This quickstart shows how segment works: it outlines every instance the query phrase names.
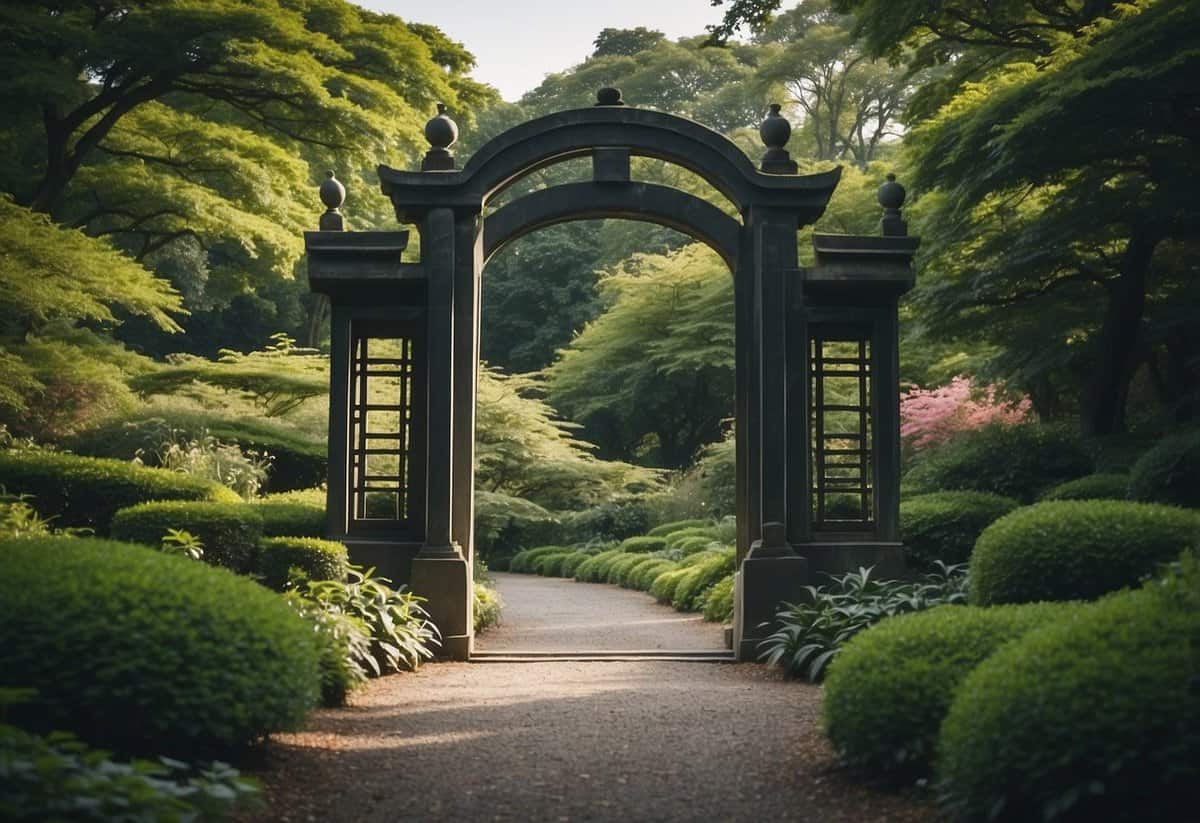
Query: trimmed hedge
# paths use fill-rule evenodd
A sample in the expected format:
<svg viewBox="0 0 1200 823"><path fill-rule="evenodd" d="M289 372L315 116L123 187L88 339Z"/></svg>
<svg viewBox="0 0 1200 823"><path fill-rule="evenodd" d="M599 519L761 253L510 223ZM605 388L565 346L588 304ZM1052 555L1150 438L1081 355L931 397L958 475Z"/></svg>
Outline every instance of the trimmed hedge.
<svg viewBox="0 0 1200 823"><path fill-rule="evenodd" d="M711 521L703 519L686 519L662 524L651 529L648 533L649 536L660 537L665 537L673 533L687 528L706 527L711 526Z"/></svg>
<svg viewBox="0 0 1200 823"><path fill-rule="evenodd" d="M713 585L704 597L703 616L706 621L728 623L733 620L734 604L734 574L729 574Z"/></svg>
<svg viewBox="0 0 1200 823"><path fill-rule="evenodd" d="M563 559L560 571L560 576L566 578L573 578L578 567L593 555L582 551L576 551Z"/></svg>
<svg viewBox="0 0 1200 823"><path fill-rule="evenodd" d="M733 573L735 569L735 551L728 549L705 561L692 566L676 585L672 597L672 605L679 611L699 611L703 606L702 598L709 588L722 578Z"/></svg>
<svg viewBox="0 0 1200 823"><path fill-rule="evenodd" d="M281 592L289 581L289 570L293 567L298 568L308 580L344 580L348 570L348 556L346 547L339 542L307 537L267 537L259 541L257 572L263 585Z"/></svg>
<svg viewBox="0 0 1200 823"><path fill-rule="evenodd" d="M852 638L829 666L821 712L824 728L844 764L911 777L924 776L932 765L938 731L958 685L979 664L1003 645L1031 630L1068 616L1078 604L1030 604L981 608L950 605L886 619Z"/></svg>
<svg viewBox="0 0 1200 823"><path fill-rule="evenodd" d="M616 585L620 583L629 570L650 558L644 554L639 554L625 553L627 555L615 558L608 566L607 574L605 576L605 582Z"/></svg>
<svg viewBox="0 0 1200 823"><path fill-rule="evenodd" d="M656 558L653 562L638 566L631 576L631 587L641 591L649 591L657 577L666 572L679 568L678 564L669 560Z"/></svg>
<svg viewBox="0 0 1200 823"><path fill-rule="evenodd" d="M281 537L294 536L319 538L324 536L326 524L326 510L322 492L322 499L319 504L308 502L291 493L276 495L269 495L252 503L262 518L264 535L272 537Z"/></svg>
<svg viewBox="0 0 1200 823"><path fill-rule="evenodd" d="M8 709L21 725L37 728L71 728L90 741L138 753L184 757L249 743L271 732L296 727L320 696L319 647L313 628L280 597L251 580L184 558L110 540L54 537L0 542L0 687L37 689L34 701Z"/></svg>
<svg viewBox="0 0 1200 823"><path fill-rule="evenodd" d="M619 562L629 562L624 559L631 555L618 549L611 554L605 553L598 556L600 558L595 567L594 576L596 582L605 583L609 582L609 573L615 564Z"/></svg>
<svg viewBox="0 0 1200 823"><path fill-rule="evenodd" d="M545 554L533 560L530 568L539 575L546 577L562 577L562 566L567 557L573 554L573 550L563 550L563 551Z"/></svg>
<svg viewBox="0 0 1200 823"><path fill-rule="evenodd" d="M922 495L901 501L899 509L901 538L909 564L918 570L931 568L936 560L952 565L966 562L978 537L987 526L1020 506L1017 500L985 492L951 491Z"/></svg>
<svg viewBox="0 0 1200 823"><path fill-rule="evenodd" d="M604 571L604 578L600 573L600 567L609 560L625 553L615 549L610 549L593 555L576 567L575 576L575 581L597 583L606 581L607 566Z"/></svg>
<svg viewBox="0 0 1200 823"><path fill-rule="evenodd" d="M1051 487L1041 494L1041 500L1126 500L1128 495L1129 479L1128 475L1122 474L1098 473L1089 475Z"/></svg>
<svg viewBox="0 0 1200 823"><path fill-rule="evenodd" d="M691 536L680 540L672 549L685 557L708 548L716 541L711 537L707 536Z"/></svg>
<svg viewBox="0 0 1200 823"><path fill-rule="evenodd" d="M1055 600L1093 599L1126 586L1132 586L1162 563L1178 556L1180 551L1194 544L1200 527L1200 513L1166 506L1126 501L1051 501L1016 510L992 524L980 536L970 559L969 600L975 606Z"/></svg>
<svg viewBox="0 0 1200 823"><path fill-rule="evenodd" d="M543 546L522 551L513 556L509 564L508 571L515 573L537 573L532 564L537 558L549 554L566 552L566 547L553 546Z"/></svg>
<svg viewBox="0 0 1200 823"><path fill-rule="evenodd" d="M1145 453L1131 468L1129 480L1129 497L1135 500L1191 507L1200 507L1200 431L1191 431L1168 437Z"/></svg>
<svg viewBox="0 0 1200 823"><path fill-rule="evenodd" d="M623 551L634 553L646 553L660 551L666 548L667 540L665 537L653 536L638 536L625 539L619 546Z"/></svg>
<svg viewBox="0 0 1200 823"><path fill-rule="evenodd" d="M113 515L120 509L151 500L181 500L238 503L242 499L231 490L219 484L166 470L148 468L125 462L42 451L0 450L0 484L11 494L26 494L32 497L31 504L42 516L53 516L55 527L90 527L100 534L107 534Z"/></svg>
<svg viewBox="0 0 1200 823"><path fill-rule="evenodd" d="M1200 573L1195 558L1185 559L1183 575L1107 598L1009 644L975 669L960 686L941 728L938 767L949 804L961 818L1002 821L1194 821L1200 772L1200 701L1195 693L1200 671Z"/></svg>
<svg viewBox="0 0 1200 823"><path fill-rule="evenodd" d="M241 504L194 502L159 501L140 504L122 509L114 515L110 530L111 536L115 539L159 548L168 529L183 529L200 539L203 546L205 561L241 573L250 573L256 569L259 543L263 536L263 521L255 507Z"/></svg>
<svg viewBox="0 0 1200 823"><path fill-rule="evenodd" d="M1092 473L1093 462L1078 435L1061 428L1035 424L1022 424L1010 426L991 425L957 434L953 439L922 454L913 467L904 475L904 485L921 493L950 490L961 490L991 492L1027 503L1032 502L1048 487Z"/></svg>
<svg viewBox="0 0 1200 823"><path fill-rule="evenodd" d="M680 567L660 574L654 580L648 592L660 603L669 604L673 602L675 590L681 580L692 570L688 567Z"/></svg>
<svg viewBox="0 0 1200 823"><path fill-rule="evenodd" d="M693 527L679 530L668 535L665 539L665 544L664 548L668 550L675 550L685 541L690 538L701 537L707 538L710 542L717 539L713 527Z"/></svg>
<svg viewBox="0 0 1200 823"><path fill-rule="evenodd" d="M656 566L662 562L662 558L651 556L643 556L638 562L633 564L627 568L621 573L617 582L621 587L631 589L636 589L637 576L642 569L648 566Z"/></svg>

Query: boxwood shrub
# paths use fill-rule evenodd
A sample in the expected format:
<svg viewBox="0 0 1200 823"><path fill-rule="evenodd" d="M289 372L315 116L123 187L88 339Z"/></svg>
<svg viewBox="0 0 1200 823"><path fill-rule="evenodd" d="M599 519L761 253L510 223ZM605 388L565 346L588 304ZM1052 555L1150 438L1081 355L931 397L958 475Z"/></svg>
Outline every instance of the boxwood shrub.
<svg viewBox="0 0 1200 823"><path fill-rule="evenodd" d="M624 569L616 582L623 588L636 589L637 576L640 570L648 566L653 566L661 563L663 558L652 556L642 556L640 560Z"/></svg>
<svg viewBox="0 0 1200 823"><path fill-rule="evenodd" d="M318 490L319 502L310 499L314 496L306 489L302 494L296 492L268 495L252 503L263 520L263 533L267 536L294 536L319 538L324 536L326 523L326 506L323 491Z"/></svg>
<svg viewBox="0 0 1200 823"><path fill-rule="evenodd" d="M953 439L922 454L904 477L905 486L923 493L947 490L966 490L990 492L1029 503L1048 487L1089 474L1094 470L1092 460L1078 435L1063 428L1036 424L1022 424L1010 426L991 425L957 434Z"/></svg>
<svg viewBox="0 0 1200 823"><path fill-rule="evenodd" d="M284 590L288 582L290 569L295 566L307 580L345 580L348 567L347 549L342 543L310 537L268 537L260 540L256 572L263 584L278 591Z"/></svg>
<svg viewBox="0 0 1200 823"><path fill-rule="evenodd" d="M704 598L703 611L703 616L706 621L730 623L733 619L734 605L734 574L729 574L721 579L710 588Z"/></svg>
<svg viewBox="0 0 1200 823"><path fill-rule="evenodd" d="M949 805L963 819L1005 821L1194 821L1200 772L1200 702L1195 691L1200 674L1200 576L1194 559L1189 559L1179 577L1106 598L1003 647L970 674L958 690L940 731L938 768Z"/></svg>
<svg viewBox="0 0 1200 823"><path fill-rule="evenodd" d="M125 462L44 451L0 450L0 484L8 493L30 495L33 507L44 516L53 516L55 527L85 527L93 529L99 534L107 534L112 517L117 510L150 500L179 500L240 502L241 498L230 489L213 482L166 470L148 468Z"/></svg>
<svg viewBox="0 0 1200 823"><path fill-rule="evenodd" d="M638 566L631 576L632 587L640 591L649 591L657 577L666 572L679 568L678 564L669 560L656 558L651 562Z"/></svg>
<svg viewBox="0 0 1200 823"><path fill-rule="evenodd" d="M985 492L951 491L933 493L902 500L900 506L900 532L909 565L918 571L930 568L939 560L950 566L966 562L980 533L995 520L1020 506L1017 500Z"/></svg>
<svg viewBox="0 0 1200 823"><path fill-rule="evenodd" d="M194 502L159 501L141 504L120 510L113 517L110 532L115 539L158 548L168 529L182 529L199 538L203 546L205 562L248 574L256 569L259 542L263 536L263 521L255 507L242 504Z"/></svg>
<svg viewBox="0 0 1200 823"><path fill-rule="evenodd" d="M1051 487L1041 494L1041 500L1124 500L1128 497L1129 476L1124 474L1106 473L1098 473L1089 475Z"/></svg>
<svg viewBox="0 0 1200 823"><path fill-rule="evenodd" d="M573 578L578 568L581 564L592 556L588 552L576 551L563 558L560 571L560 576L566 578Z"/></svg>
<svg viewBox="0 0 1200 823"><path fill-rule="evenodd" d="M692 536L681 539L672 547L674 551L683 556L691 555L708 548L715 542L713 538L708 536Z"/></svg>
<svg viewBox="0 0 1200 823"><path fill-rule="evenodd" d="M1195 542L1200 523L1200 513L1168 506L1120 501L1051 501L1016 510L995 522L980 535L970 559L969 601L975 606L1055 600L1090 599L1133 584Z"/></svg>
<svg viewBox="0 0 1200 823"><path fill-rule="evenodd" d="M665 539L665 548L669 550L676 550L682 543L690 538L702 537L712 541L716 539L715 533L711 525L707 527L693 527L679 530L668 535Z"/></svg>
<svg viewBox="0 0 1200 823"><path fill-rule="evenodd" d="M606 583L609 582L609 573L614 565L619 561L624 562L628 562L625 558L629 557L629 554L619 550L615 550L611 554L607 552L597 556L599 559L595 567L594 576L596 582Z"/></svg>
<svg viewBox="0 0 1200 823"><path fill-rule="evenodd" d="M679 611L699 611L703 605L702 598L709 588L722 578L733 573L735 568L735 553L733 549L726 549L701 563L691 566L675 587L672 598L672 605Z"/></svg>
<svg viewBox="0 0 1200 823"><path fill-rule="evenodd" d="M628 571L640 563L650 559L646 554L638 554L626 553L625 555L614 558L612 562L608 564L607 572L605 576L605 582L616 585L620 583Z"/></svg>
<svg viewBox="0 0 1200 823"><path fill-rule="evenodd" d="M644 553L660 551L666 548L667 541L665 537L655 536L638 536L628 538L621 542L620 547L623 551L634 553Z"/></svg>
<svg viewBox="0 0 1200 823"><path fill-rule="evenodd" d="M575 552L565 549L558 552L548 553L535 558L531 563L531 569L539 575L547 577L562 577L562 565L566 558Z"/></svg>
<svg viewBox="0 0 1200 823"><path fill-rule="evenodd" d="M1156 502L1191 507L1200 507L1200 430L1179 434L1166 438L1149 450L1135 463L1130 472L1129 495L1131 499L1150 502Z"/></svg>
<svg viewBox="0 0 1200 823"><path fill-rule="evenodd" d="M711 521L703 519L687 519L685 520L675 521L662 524L651 529L648 533L649 536L661 537L665 537L675 532L688 528L704 527L711 526Z"/></svg>
<svg viewBox="0 0 1200 823"><path fill-rule="evenodd" d="M565 547L552 545L538 547L522 551L513 556L509 564L509 571L516 573L537 573L532 564L538 558L548 554L565 552Z"/></svg>
<svg viewBox="0 0 1200 823"><path fill-rule="evenodd" d="M948 605L886 619L852 638L829 666L822 703L822 724L841 760L848 765L910 778L925 775L932 765L938 732L958 685L979 664L1003 645L1082 606L1044 603L980 608Z"/></svg>
<svg viewBox="0 0 1200 823"><path fill-rule="evenodd" d="M649 591L652 596L660 603L669 604L673 602L676 587L679 583L690 571L690 567L680 567L658 575L654 580Z"/></svg>
<svg viewBox="0 0 1200 823"><path fill-rule="evenodd" d="M607 566L604 567L604 577L601 576L601 566L611 559L624 553L617 549L610 549L591 556L575 568L575 580L581 582L606 582Z"/></svg>
<svg viewBox="0 0 1200 823"><path fill-rule="evenodd" d="M8 709L11 717L26 728L71 728L88 741L135 753L186 757L252 742L271 732L296 727L320 695L319 648L311 626L275 594L252 580L185 558L110 540L55 537L0 542L0 687L37 689L33 701Z"/></svg>

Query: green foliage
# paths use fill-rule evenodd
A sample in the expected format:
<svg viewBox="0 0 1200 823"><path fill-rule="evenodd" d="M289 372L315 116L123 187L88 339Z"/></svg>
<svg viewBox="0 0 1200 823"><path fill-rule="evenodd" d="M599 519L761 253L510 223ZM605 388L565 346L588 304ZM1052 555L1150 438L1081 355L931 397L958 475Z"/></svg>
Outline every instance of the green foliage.
<svg viewBox="0 0 1200 823"><path fill-rule="evenodd" d="M698 611L703 609L704 603L703 599L710 588L723 578L732 574L735 570L735 551L729 548L702 562L690 567L674 588L671 604L679 611Z"/></svg>
<svg viewBox="0 0 1200 823"><path fill-rule="evenodd" d="M562 560L560 568L560 576L564 578L574 578L579 566L591 557L592 555L586 552L580 551L575 551Z"/></svg>
<svg viewBox="0 0 1200 823"><path fill-rule="evenodd" d="M622 565L630 562L628 553L618 549L611 552L603 552L596 556L596 562L593 573L595 582L605 583L610 581L609 574L618 563Z"/></svg>
<svg viewBox="0 0 1200 823"><path fill-rule="evenodd" d="M535 573L533 566L534 561L543 556L551 554L563 553L568 550L561 546L542 546L536 548L524 550L513 556L508 571L516 573Z"/></svg>
<svg viewBox="0 0 1200 823"><path fill-rule="evenodd" d="M284 593L284 599L311 627L319 647L319 663L322 705L329 707L343 706L349 693L365 684L369 678L370 669L365 661L373 661L371 628L361 618L335 609L331 609L293 589Z"/></svg>
<svg viewBox="0 0 1200 823"><path fill-rule="evenodd" d="M0 817L12 823L40 823L44 821L78 821L144 823L182 823L193 819L223 820L229 812L258 800L261 790L255 781L240 776L237 770L219 761L195 770L170 759L118 761L106 750L90 748L69 733L57 732L41 737L9 725L0 725L0 772L6 777L0 785Z"/></svg>
<svg viewBox="0 0 1200 823"><path fill-rule="evenodd" d="M900 532L909 564L919 570L929 569L936 560L950 565L966 563L980 533L995 520L1020 506L1016 500L989 493L960 491L956 492L939 492L902 499L900 506Z"/></svg>
<svg viewBox="0 0 1200 823"><path fill-rule="evenodd" d="M270 456L253 452L245 452L236 444L222 442L208 433L196 439L177 439L161 444L153 465L175 472L197 478L211 480L225 486L247 500L254 498L265 484L270 465Z"/></svg>
<svg viewBox="0 0 1200 823"><path fill-rule="evenodd" d="M936 571L926 574L921 582L888 581L871 578L871 568L832 577L831 584L805 587L805 599L799 604L788 604L777 616L780 627L759 644L760 659L772 665L782 665L788 675L803 677L811 683L821 680L829 666L854 636L886 618L932 608L944 604L961 604L966 602L966 569L962 566L948 566L936 562Z"/></svg>
<svg viewBox="0 0 1200 823"><path fill-rule="evenodd" d="M615 558L607 567L607 572L602 579L609 584L622 585L632 571L641 564L653 560L648 555L628 552Z"/></svg>
<svg viewBox="0 0 1200 823"><path fill-rule="evenodd" d="M1123 500L1127 498L1129 483L1129 476L1125 474L1097 473L1059 484L1048 489L1041 494L1040 500Z"/></svg>
<svg viewBox="0 0 1200 823"><path fill-rule="evenodd" d="M122 509L113 516L109 533L117 540L158 547L169 529L184 529L197 537L205 548L204 561L241 573L249 573L255 570L258 560L259 542L263 535L262 519L253 507L241 504L188 501L154 501Z"/></svg>
<svg viewBox="0 0 1200 823"><path fill-rule="evenodd" d="M1129 477L1129 498L1136 500L1200 508L1200 431L1192 431L1168 437L1147 452L1134 464Z"/></svg>
<svg viewBox="0 0 1200 823"><path fill-rule="evenodd" d="M734 589L735 579L732 573L718 580L709 590L703 599L703 616L706 621L715 622L730 623L734 616Z"/></svg>
<svg viewBox="0 0 1200 823"><path fill-rule="evenodd" d="M678 550L685 542L695 538L702 538L712 542L716 540L716 531L712 525L701 527L694 527L677 530L666 536L665 541L665 549L672 551Z"/></svg>
<svg viewBox="0 0 1200 823"><path fill-rule="evenodd" d="M49 536L53 532L50 518L44 518L27 502L28 496L0 495L0 540Z"/></svg>
<svg viewBox="0 0 1200 823"><path fill-rule="evenodd" d="M317 489L320 503L305 502L300 498L286 493L262 497L252 504L262 519L263 525L263 534L268 537L321 537L325 532L326 525L325 492Z"/></svg>
<svg viewBox="0 0 1200 823"><path fill-rule="evenodd" d="M562 577L562 564L569 555L574 554L573 550L566 549L559 552L544 555L537 558L530 564L531 570L541 576L550 577Z"/></svg>
<svg viewBox="0 0 1200 823"><path fill-rule="evenodd" d="M822 705L823 726L843 764L912 778L926 775L932 764L938 732L958 685L978 665L1005 644L1040 626L1071 618L1076 605L1036 604L987 608L943 606L882 621L851 639L828 670Z"/></svg>
<svg viewBox="0 0 1200 823"><path fill-rule="evenodd" d="M648 591L660 603L669 604L673 602L676 588L683 578L692 570L688 567L678 567L659 574L655 577Z"/></svg>
<svg viewBox="0 0 1200 823"><path fill-rule="evenodd" d="M712 522L704 519L688 519L661 524L651 529L647 534L653 537L666 537L673 533L684 529L708 527Z"/></svg>
<svg viewBox="0 0 1200 823"><path fill-rule="evenodd" d="M481 554L491 559L497 556L511 553L524 546L546 542L559 532L559 519L551 512L532 502L505 494L485 491L476 489L475 493L474 532L476 546Z"/></svg>
<svg viewBox="0 0 1200 823"><path fill-rule="evenodd" d="M1195 684L1200 672L1200 570L1194 557L1185 557L1180 570L1139 590L1117 594L1007 645L971 673L958 691L940 732L938 765L948 806L963 819L1075 821L1187 820L1192 814L1200 765L1200 701L1196 701Z"/></svg>
<svg viewBox="0 0 1200 823"><path fill-rule="evenodd" d="M502 600L496 589L480 581L475 581L473 588L472 613L473 617L473 629L477 634L500 624L503 605Z"/></svg>
<svg viewBox="0 0 1200 823"><path fill-rule="evenodd" d="M713 545L715 541L711 537L703 536L689 536L678 541L671 547L671 551L682 556L688 556L704 550Z"/></svg>
<svg viewBox="0 0 1200 823"><path fill-rule="evenodd" d="M1120 501L1050 501L1017 510L992 524L980 536L971 557L970 600L974 606L1054 600L1093 599L1126 586L1131 586L1195 542L1200 525L1199 513L1166 506Z"/></svg>
<svg viewBox="0 0 1200 823"><path fill-rule="evenodd" d="M729 430L721 441L708 444L701 448L694 464L682 474L677 475L666 493L654 499L660 518L672 519L682 517L691 518L684 521L696 526L706 525L714 517L733 516L735 509L736 474L735 467L736 445L733 432Z"/></svg>
<svg viewBox="0 0 1200 823"><path fill-rule="evenodd" d="M112 460L90 458L44 451L0 450L0 485L14 493L28 494L40 515L55 517L58 525L90 528L105 534L116 510L151 500L167 500L237 502L239 496L219 484L160 469L152 469ZM163 531L148 541L157 547ZM170 523L171 527L181 527L186 524Z"/></svg>
<svg viewBox="0 0 1200 823"><path fill-rule="evenodd" d="M293 536L289 537L266 537L259 542L256 572L264 585L280 591L287 587L297 569L304 580L344 580L348 570L348 554L345 546L337 542L314 538Z"/></svg>
<svg viewBox="0 0 1200 823"><path fill-rule="evenodd" d="M146 754L185 754L250 743L271 732L296 727L319 696L318 648L310 630L276 594L230 572L142 547L96 539L50 538L3 542L0 551L0 687L36 688L37 697L11 711L13 719L28 727L74 729L86 740Z"/></svg>
<svg viewBox="0 0 1200 823"><path fill-rule="evenodd" d="M204 557L203 543L201 539L186 530L169 528L161 540L160 549L165 554L181 555L194 560L200 560Z"/></svg>
<svg viewBox="0 0 1200 823"><path fill-rule="evenodd" d="M644 534L651 521L647 506L642 498L634 498L616 502L600 504L580 511L567 513L563 517L563 536L565 540L587 542L595 540L616 541Z"/></svg>
<svg viewBox="0 0 1200 823"><path fill-rule="evenodd" d="M592 556L576 567L575 574L575 580L581 582L605 582L607 578L607 563L613 559L623 554L620 550L614 549L600 552Z"/></svg>
<svg viewBox="0 0 1200 823"><path fill-rule="evenodd" d="M657 536L651 536L647 535L628 538L620 543L620 548L624 551L638 553L648 553L662 550L666 548L666 538Z"/></svg>
<svg viewBox="0 0 1200 823"><path fill-rule="evenodd" d="M669 560L656 558L651 562L640 564L629 576L630 587L642 591L649 592L656 578L663 573L679 568L678 564Z"/></svg>
<svg viewBox="0 0 1200 823"><path fill-rule="evenodd" d="M1022 424L1013 426L993 425L961 433L946 443L926 451L904 477L904 483L921 493L948 490L967 490L989 492L1031 503L1045 488L1092 473L1092 462L1079 437L1063 429L1035 424Z"/></svg>

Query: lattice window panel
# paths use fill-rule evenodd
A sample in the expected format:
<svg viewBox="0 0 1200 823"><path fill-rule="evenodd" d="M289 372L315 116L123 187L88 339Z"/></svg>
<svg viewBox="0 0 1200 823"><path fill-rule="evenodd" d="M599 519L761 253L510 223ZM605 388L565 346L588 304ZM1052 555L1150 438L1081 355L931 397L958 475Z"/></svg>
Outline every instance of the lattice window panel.
<svg viewBox="0 0 1200 823"><path fill-rule="evenodd" d="M414 396L416 367L413 338L405 337L375 337L360 335L353 338L351 371L350 446L350 511L352 520L362 522L410 522L417 513L411 511L410 482Z"/></svg>
<svg viewBox="0 0 1200 823"><path fill-rule="evenodd" d="M811 405L810 414L812 443L811 462L813 526L816 531L870 531L875 521L874 481L874 424L872 413L871 344L868 338L828 337L813 335L810 345Z"/></svg>

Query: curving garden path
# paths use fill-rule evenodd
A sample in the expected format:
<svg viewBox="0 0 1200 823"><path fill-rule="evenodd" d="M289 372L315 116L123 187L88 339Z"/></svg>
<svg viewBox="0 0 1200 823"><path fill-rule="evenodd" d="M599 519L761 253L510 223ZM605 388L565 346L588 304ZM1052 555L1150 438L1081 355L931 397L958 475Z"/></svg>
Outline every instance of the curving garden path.
<svg viewBox="0 0 1200 823"><path fill-rule="evenodd" d="M316 712L303 732L278 736L268 745L259 775L267 789L267 810L253 820L290 822L392 820L435 821L924 821L932 818L931 808L922 801L865 786L839 768L817 728L819 688L782 680L776 670L750 664L681 663L648 660L616 662L463 663L429 664L418 672L381 678L353 697L349 708ZM506 605L504 626L480 638L479 647L490 650L720 649L721 629L653 603L646 595L614 587L519 575L496 575Z"/></svg>

